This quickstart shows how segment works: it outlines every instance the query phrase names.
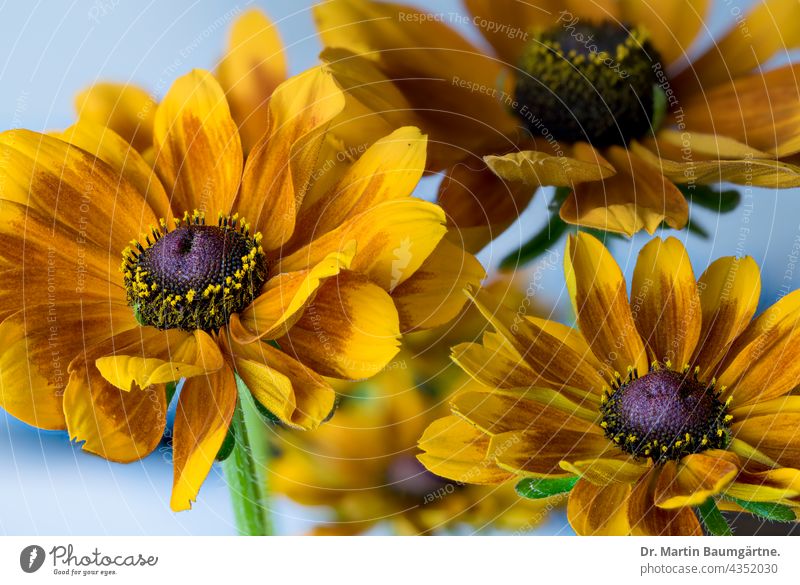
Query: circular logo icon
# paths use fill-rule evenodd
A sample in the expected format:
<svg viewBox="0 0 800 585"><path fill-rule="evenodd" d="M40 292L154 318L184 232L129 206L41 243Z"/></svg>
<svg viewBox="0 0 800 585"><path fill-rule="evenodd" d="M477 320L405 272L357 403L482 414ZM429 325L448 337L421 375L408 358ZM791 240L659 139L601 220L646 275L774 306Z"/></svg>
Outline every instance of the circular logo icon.
<svg viewBox="0 0 800 585"><path fill-rule="evenodd" d="M36 545L29 545L22 550L20 554L20 565L22 570L27 573L33 573L40 569L44 562L46 557L44 549L40 546Z"/></svg>

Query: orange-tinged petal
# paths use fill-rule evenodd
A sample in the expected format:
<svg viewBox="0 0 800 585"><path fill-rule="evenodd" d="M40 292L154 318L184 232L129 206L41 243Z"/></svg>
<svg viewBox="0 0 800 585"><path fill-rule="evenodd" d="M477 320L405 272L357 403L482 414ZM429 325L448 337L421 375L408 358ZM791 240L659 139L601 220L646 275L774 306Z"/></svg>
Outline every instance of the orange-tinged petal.
<svg viewBox="0 0 800 585"><path fill-rule="evenodd" d="M523 318L507 307L501 306L491 309L492 301L484 291L478 291L472 298L477 307L490 323L536 374L549 384L564 389L568 393L576 393L581 400L593 395L599 396L604 384L594 358L587 359L560 336L533 321ZM536 384L537 378L530 382Z"/></svg>
<svg viewBox="0 0 800 585"><path fill-rule="evenodd" d="M332 252L340 251L352 241L356 241L356 253L350 266L352 271L364 274L386 290L391 291L412 276L434 250L446 231L444 214L439 207L430 203L410 198L386 201L347 221L338 228L319 237L287 257L281 259L279 271L294 271L303 269L318 262Z"/></svg>
<svg viewBox="0 0 800 585"><path fill-rule="evenodd" d="M452 347L452 359L463 370L480 383L489 387L498 388L514 388L531 386L539 380L539 376L514 352L510 351L504 346L495 348L479 343L463 343Z"/></svg>
<svg viewBox="0 0 800 585"><path fill-rule="evenodd" d="M783 413L749 417L740 421L734 420L731 430L735 438L753 447L782 466L791 468L800 469L800 412Z"/></svg>
<svg viewBox="0 0 800 585"><path fill-rule="evenodd" d="M650 40L665 64L670 64L686 56L686 53L699 33L704 29L706 20L711 4L710 0L674 0L666 3L649 0L620 0L619 4L624 22L641 26L648 32Z"/></svg>
<svg viewBox="0 0 800 585"><path fill-rule="evenodd" d="M781 156L787 156L800 151L800 88L798 84L800 65L788 65L765 73L755 73L718 86L700 95L694 96L683 105L686 126L691 131L696 130L708 133L716 133L733 138L752 147Z"/></svg>
<svg viewBox="0 0 800 585"><path fill-rule="evenodd" d="M657 506L654 499L662 467L654 467L636 483L629 497L629 504L628 517L633 535L642 536L702 536L703 532L695 513L688 507L682 507L674 509L667 509Z"/></svg>
<svg viewBox="0 0 800 585"><path fill-rule="evenodd" d="M266 283L259 296L240 314L233 314L231 320L231 331L235 339L243 344L265 337L271 339L284 334L301 316L301 312L311 300L318 289L326 279L337 275L344 269L349 268L355 253L355 243L351 241L349 245L340 252L331 253L310 269L282 273L272 278Z"/></svg>
<svg viewBox="0 0 800 585"><path fill-rule="evenodd" d="M485 152L494 145L511 146L506 136L514 133L517 126L515 119L505 111L501 101L490 91L496 88L504 66L483 53L446 24L426 17L427 13L410 6L363 0L337 0L318 4L313 11L321 40L326 46L344 48L373 60L385 75L392 79L422 120L424 131L431 135L431 168L439 169L447 167L471 152ZM483 87L488 91L472 93L468 87Z"/></svg>
<svg viewBox="0 0 800 585"><path fill-rule="evenodd" d="M687 184L690 191L693 184L713 184L721 182L729 182L743 185L778 188L786 188L800 185L800 167L794 164L756 157L761 152L750 148L749 154L737 155L734 160L702 160L700 152L695 160L693 150L684 155L688 160L675 161L658 155L634 141L630 146L631 151L672 181L679 184Z"/></svg>
<svg viewBox="0 0 800 585"><path fill-rule="evenodd" d="M628 502L631 490L630 484L612 483L605 485L596 485L584 479L580 479L570 493L567 508L567 515L570 525L577 534L583 536L614 536L627 535L630 530L627 515Z"/></svg>
<svg viewBox="0 0 800 585"><path fill-rule="evenodd" d="M509 432L543 428L555 432L567 428L588 433L593 431L592 423L578 417L571 411L558 408L564 405L552 406L520 396L486 392L463 392L454 397L451 402L453 412L476 426L483 432L490 435L495 435Z"/></svg>
<svg viewBox="0 0 800 585"><path fill-rule="evenodd" d="M728 346L748 325L756 309L761 289L760 273L757 263L750 257L739 258L725 257L713 262L701 276L698 281L698 290L700 295L702 318L702 327L699 342L692 361L700 367L700 374L703 379L707 378L714 367L724 355Z"/></svg>
<svg viewBox="0 0 800 585"><path fill-rule="evenodd" d="M64 393L64 409L68 431L71 440L83 443L82 449L112 461L125 463L139 460L153 451L163 437L167 416L167 408L165 388L163 384L153 385L143 388L135 387L126 392L111 385L100 374L91 361L80 359L71 365L69 382Z"/></svg>
<svg viewBox="0 0 800 585"><path fill-rule="evenodd" d="M800 46L800 7L795 0L762 0L744 18L738 19L727 34L715 41L703 55L673 80L673 85L684 94L695 92L705 93L714 86L738 77L759 68L769 60L772 56Z"/></svg>
<svg viewBox="0 0 800 585"><path fill-rule="evenodd" d="M620 233L630 236L643 229L652 234L665 221L671 228L682 229L688 220L688 205L684 197L674 184L663 175L659 170L631 151L615 146L604 152L617 173L601 181L595 181L578 184L562 206L560 213L562 219L569 223Z"/></svg>
<svg viewBox="0 0 800 585"><path fill-rule="evenodd" d="M499 484L511 478L512 474L497 467L488 455L489 445L489 437L464 420L456 416L449 416L434 421L425 431L418 443L423 452L417 457L432 473L460 482L475 484Z"/></svg>
<svg viewBox="0 0 800 585"><path fill-rule="evenodd" d="M48 305L28 305L4 320L0 326L0 337L3 341L3 349L0 355L0 406L14 416L33 426L46 429L63 429L65 424L62 397L69 380L68 365L88 347L112 337L116 333L138 327L128 306L121 304L98 301L66 302L62 300Z"/></svg>
<svg viewBox="0 0 800 585"><path fill-rule="evenodd" d="M535 193L535 188L518 181L505 181L499 177L481 160L472 160L450 167L440 185L437 202L446 213L449 228L448 238L472 253L476 253L501 234L516 221L528 205Z"/></svg>
<svg viewBox="0 0 800 585"><path fill-rule="evenodd" d="M154 118L157 105L147 91L134 85L129 85L101 82L82 91L75 97L75 109L79 121L86 121L111 128L116 133L133 146L137 151L142 152L152 147Z"/></svg>
<svg viewBox="0 0 800 585"><path fill-rule="evenodd" d="M161 183L143 157L123 138L111 129L89 121L80 120L57 137L84 150L108 164L142 194L146 201L157 217L167 219L171 217L170 201Z"/></svg>
<svg viewBox="0 0 800 585"><path fill-rule="evenodd" d="M201 70L195 70L175 81L156 111L154 131L154 144L156 153L155 166L165 188L171 193L172 207L179 217L183 211L201 210L212 214L229 212L240 184L243 160L242 147L237 128L232 118L224 92L211 74Z"/></svg>
<svg viewBox="0 0 800 585"><path fill-rule="evenodd" d="M95 364L101 375L113 385L121 390L128 391L135 385L144 388L154 384L171 382L216 371L223 366L222 356L216 341L208 334L199 330L190 333L176 329L161 331L151 327L141 328L140 337L131 343L115 345L109 352L96 360Z"/></svg>
<svg viewBox="0 0 800 585"><path fill-rule="evenodd" d="M655 486L654 499L655 504L662 508L670 509L674 508L698 506L709 498L718 494L726 488L736 476L739 470L737 464L723 457L718 457L714 451L705 452L687 455L678 462L670 461L663 465Z"/></svg>
<svg viewBox="0 0 800 585"><path fill-rule="evenodd" d="M2 173L3 188L0 197L3 201L15 202L30 207L52 223L73 231L78 245L87 244L86 256L93 244L103 251L104 260L111 255L116 266L123 250L131 239L146 231L149 224L157 225L157 218L141 193L109 165L81 149L53 137L24 130L13 130L0 133L0 157L4 162Z"/></svg>
<svg viewBox="0 0 800 585"><path fill-rule="evenodd" d="M646 372L648 367L647 357L633 318L628 300L626 282L619 267L609 252L598 239L584 233L569 237L564 263L567 283L581 332L598 360L624 374L629 367L637 368L639 372Z"/></svg>
<svg viewBox="0 0 800 585"><path fill-rule="evenodd" d="M354 380L370 377L386 367L399 350L399 321L392 299L385 291L362 276L345 271L336 277L328 279L319 289L312 303L308 305L303 315L284 336L276 340L284 352L294 356L302 363L322 375Z"/></svg>
<svg viewBox="0 0 800 585"><path fill-rule="evenodd" d="M269 128L254 147L247 159L242 180L242 192L236 207L263 235L262 246L268 251L279 249L294 233L297 210L309 188L312 175L318 172L318 156L329 124L344 109L345 97L326 67L316 67L286 81L274 91L269 104Z"/></svg>
<svg viewBox="0 0 800 585"><path fill-rule="evenodd" d="M244 151L249 152L266 131L268 124L268 101L276 87L286 79L288 74L287 61L277 26L258 8L250 8L240 15L231 27L224 57L219 63L216 76L229 102L232 116L238 125Z"/></svg>
<svg viewBox="0 0 800 585"><path fill-rule="evenodd" d="M291 427L308 430L318 427L332 412L335 400L335 393L328 382L311 370L281 351L262 341L243 345L233 343L232 352L236 371L256 400L285 424Z"/></svg>
<svg viewBox="0 0 800 585"><path fill-rule="evenodd" d="M413 275L391 291L400 318L401 330L405 332L416 330L429 329L447 324L458 316L467 301L463 291L468 288L473 289L479 287L487 273L475 257L444 238Z"/></svg>
<svg viewBox="0 0 800 585"><path fill-rule="evenodd" d="M800 291L794 291L781 299L762 313L736 338L718 369L719 384L728 387L728 392L733 398L733 406L745 405L777 398L796 388L800 379L800 362L798 351L800 340Z"/></svg>
<svg viewBox="0 0 800 585"><path fill-rule="evenodd" d="M212 374L187 379L179 397L174 426L173 453L174 479L170 506L173 511L182 511L190 508L213 464L216 456L229 428L237 401L237 388L233 374L227 366Z"/></svg>
<svg viewBox="0 0 800 585"><path fill-rule="evenodd" d="M516 65L529 38L528 31L534 28L548 28L557 20L556 15L564 9L564 3L560 0L539 0L535 3L523 2L499 2L491 0L464 0L464 5L473 17L472 21L484 37L493 47L501 59L509 66Z"/></svg>
<svg viewBox="0 0 800 585"><path fill-rule="evenodd" d="M490 453L495 459L500 467L519 475L535 477L568 475L560 464L564 460L584 460L598 458L617 451L605 437L597 432L586 432L585 428L586 422L573 417L564 421L550 420L541 420L538 425L528 430L503 433L492 436L490 444ZM559 422L565 422L563 427L559 427Z"/></svg>
<svg viewBox="0 0 800 585"><path fill-rule="evenodd" d="M522 182L533 188L540 186L559 186L572 187L581 183L600 181L615 175L615 169L606 159L590 146L584 143L577 143L573 148L572 157L533 150L525 150L500 156L492 155L484 157L487 166L496 174L504 180Z"/></svg>
<svg viewBox="0 0 800 585"><path fill-rule="evenodd" d="M699 339L702 320L699 297L695 277L688 254L680 241L674 238L663 240L656 238L646 245L640 252L633 275L631 298L636 300L637 310L633 317L638 329L653 358L662 362L669 360L679 368L688 363Z"/></svg>

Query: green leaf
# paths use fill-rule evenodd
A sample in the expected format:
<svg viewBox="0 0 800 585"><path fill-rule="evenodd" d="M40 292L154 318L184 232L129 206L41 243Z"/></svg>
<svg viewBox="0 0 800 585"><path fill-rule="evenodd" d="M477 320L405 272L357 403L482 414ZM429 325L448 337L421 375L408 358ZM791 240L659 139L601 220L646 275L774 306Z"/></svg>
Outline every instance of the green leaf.
<svg viewBox="0 0 800 585"><path fill-rule="evenodd" d="M735 503L751 514L770 520L782 522L794 522L796 517L793 511L790 507L776 503L764 502L752 502L728 496L725 498Z"/></svg>
<svg viewBox="0 0 800 585"><path fill-rule="evenodd" d="M236 443L235 429L234 425L230 425L225 438L215 458L218 461L225 461L232 453Z"/></svg>
<svg viewBox="0 0 800 585"><path fill-rule="evenodd" d="M691 220L687 224L686 228L688 232L692 233L698 236L703 239L709 239L710 235L707 230L700 225L697 221Z"/></svg>
<svg viewBox="0 0 800 585"><path fill-rule="evenodd" d="M733 532L717 506L713 497L709 497L705 502L696 508L704 525L709 533L714 536L732 536Z"/></svg>
<svg viewBox="0 0 800 585"><path fill-rule="evenodd" d="M176 391L177 391L178 381L173 381L175 382L170 382L166 384L166 403L168 408L171 403Z"/></svg>
<svg viewBox="0 0 800 585"><path fill-rule="evenodd" d="M731 189L722 191L717 191L706 185L701 185L695 184L691 186L687 185L677 185L679 189L687 199L694 204L718 213L727 213L736 209L741 202L741 195L739 191L735 189Z"/></svg>
<svg viewBox="0 0 800 585"><path fill-rule="evenodd" d="M547 225L533 236L530 240L515 251L505 257L500 263L500 269L514 269L523 266L545 252L549 245L556 242L567 230L568 226L559 216L557 212L552 214Z"/></svg>
<svg viewBox="0 0 800 585"><path fill-rule="evenodd" d="M578 475L573 477L550 479L542 479L526 478L518 482L515 489L520 496L530 499L541 499L556 495L570 492L578 481Z"/></svg>
<svg viewBox="0 0 800 585"><path fill-rule="evenodd" d="M656 133L663 123L667 113L668 102L666 92L658 85L653 85L653 112L651 122L651 129L653 134Z"/></svg>

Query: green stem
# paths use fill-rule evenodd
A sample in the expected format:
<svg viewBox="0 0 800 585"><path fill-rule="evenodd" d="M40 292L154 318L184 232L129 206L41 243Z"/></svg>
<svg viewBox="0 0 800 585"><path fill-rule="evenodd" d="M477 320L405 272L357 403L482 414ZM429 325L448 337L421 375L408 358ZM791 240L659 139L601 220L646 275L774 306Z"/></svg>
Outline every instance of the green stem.
<svg viewBox="0 0 800 585"><path fill-rule="evenodd" d="M265 479L267 466L268 448L264 434L263 423L255 410L249 391L237 376L236 378L239 397L231 424L235 437L235 445L231 454L222 464L229 488L239 535L272 535L271 519L269 513L269 490ZM251 445L251 435L254 442Z"/></svg>

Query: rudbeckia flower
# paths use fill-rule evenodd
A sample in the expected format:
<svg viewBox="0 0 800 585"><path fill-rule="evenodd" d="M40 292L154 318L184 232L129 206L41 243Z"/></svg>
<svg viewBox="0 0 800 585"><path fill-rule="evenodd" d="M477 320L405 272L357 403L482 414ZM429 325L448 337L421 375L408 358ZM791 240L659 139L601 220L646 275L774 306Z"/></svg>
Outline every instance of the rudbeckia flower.
<svg viewBox="0 0 800 585"><path fill-rule="evenodd" d="M678 230L688 223L689 207L679 184L690 194L696 186L726 182L772 188L800 186L800 167L791 161L800 148L800 94L797 65L768 66L771 60L800 45L800 5L794 0L764 0L690 64L687 53L704 29L710 0L677 0L666 3L620 0L577 2L566 0L515 1L465 0L467 13L428 13L405 5L364 0L331 0L314 7L319 33L326 46L347 49L370 59L400 89L431 138L431 163L436 170L448 169L439 194L442 207L473 248L481 247L515 220L538 186L559 186L566 190L559 214L564 222L631 235L643 229L652 234L663 223ZM474 24L494 51L487 53L460 35L450 24Z"/></svg>
<svg viewBox="0 0 800 585"><path fill-rule="evenodd" d="M339 176L326 176L324 159L318 159L329 125L345 108L345 97L325 67L312 69L279 85L269 101L269 128L244 160L241 141L222 88L210 73L196 70L176 81L154 112L152 166L114 131L83 120L57 137L23 130L0 133L2 308L0 367L0 405L17 418L42 429L63 429L87 451L117 462L135 461L151 452L163 437L168 403L167 386L182 379L173 434L174 481L171 508L185 510L195 498L225 438L237 403L237 380L258 403L288 426L311 430L333 411L335 392L325 377L360 380L378 372L397 354L401 330L419 327L430 309L430 289L449 289L455 265L439 272L426 268L445 233L443 212L435 205L409 197L424 169L426 138L415 128L403 127L369 147Z"/></svg>
<svg viewBox="0 0 800 585"><path fill-rule="evenodd" d="M482 291L473 298L494 329L479 343L465 343L453 348L453 360L492 391L462 393L451 402L453 414L431 424L420 441L422 463L434 473L458 481L471 474L473 484L493 484L517 477L519 493L536 496L569 492L568 519L578 534L702 535L700 516L710 532L726 532L720 509L744 511L770 518L794 521L800 505L800 396L794 394L800 380L800 363L796 355L800 330L800 290L785 296L753 320L760 292L759 270L752 258L723 258L713 262L697 281L683 245L674 238L653 240L642 249L634 270L630 300L622 272L606 248L592 236L581 234L568 240L565 258L566 281L577 319L577 329L549 320L525 317L506 307L489 308Z"/></svg>

